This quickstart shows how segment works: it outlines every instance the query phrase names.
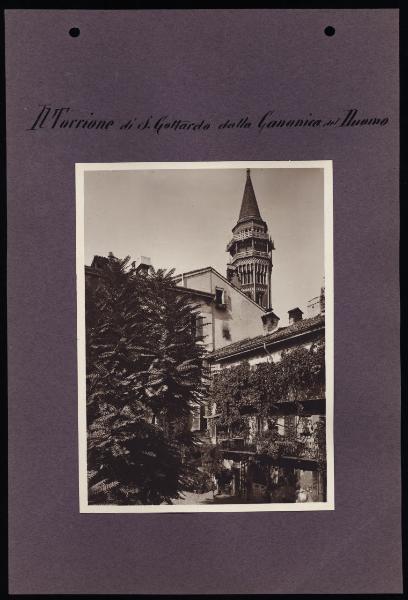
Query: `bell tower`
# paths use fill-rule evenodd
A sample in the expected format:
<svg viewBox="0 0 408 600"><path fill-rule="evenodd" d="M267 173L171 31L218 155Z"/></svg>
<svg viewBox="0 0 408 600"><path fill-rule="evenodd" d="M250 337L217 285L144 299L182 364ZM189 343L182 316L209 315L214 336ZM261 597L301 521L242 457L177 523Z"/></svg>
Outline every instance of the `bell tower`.
<svg viewBox="0 0 408 600"><path fill-rule="evenodd" d="M231 258L227 266L227 278L231 283L238 284L241 290L248 296L265 309L271 309L272 305L271 283L272 263L272 250L274 250L274 244L268 233L268 227L261 217L251 179L250 169L247 169L245 187L238 220L232 231L233 235L227 246L227 250L230 254Z"/></svg>

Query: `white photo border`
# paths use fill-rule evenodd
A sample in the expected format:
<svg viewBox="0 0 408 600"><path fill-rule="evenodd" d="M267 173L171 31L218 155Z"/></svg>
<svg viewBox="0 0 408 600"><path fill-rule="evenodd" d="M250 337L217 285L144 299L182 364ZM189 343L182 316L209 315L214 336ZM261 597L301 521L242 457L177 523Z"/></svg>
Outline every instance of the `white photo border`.
<svg viewBox="0 0 408 600"><path fill-rule="evenodd" d="M333 160L328 160L314 161L269 161L163 162L75 163L76 201L76 274L77 296L77 361L78 383L78 437L79 463L79 513L158 513L233 512L318 511L335 509L334 498L334 337L334 288L333 265ZM202 169L324 169L324 255L325 277L325 326L326 404L327 502L292 503L196 505L88 505L87 460L86 370L85 319L84 204L84 181L85 173L91 171L128 171L165 169L169 170Z"/></svg>

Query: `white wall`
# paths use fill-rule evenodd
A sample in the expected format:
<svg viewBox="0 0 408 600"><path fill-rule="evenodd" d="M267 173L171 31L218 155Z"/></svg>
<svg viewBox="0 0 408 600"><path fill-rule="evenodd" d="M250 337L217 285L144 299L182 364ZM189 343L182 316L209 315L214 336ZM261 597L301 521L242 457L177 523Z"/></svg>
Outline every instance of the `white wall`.
<svg viewBox="0 0 408 600"><path fill-rule="evenodd" d="M261 317L265 311L253 302L214 271L206 271L197 274L183 275L183 286L201 291L208 292L215 295L216 287L222 288L225 293L225 308L218 308L213 301L209 306L197 296L194 300L199 301L202 307L201 312L205 317L207 324L204 329L206 346L211 350L221 348L232 343L263 334L263 326ZM182 286L181 280L178 285Z"/></svg>

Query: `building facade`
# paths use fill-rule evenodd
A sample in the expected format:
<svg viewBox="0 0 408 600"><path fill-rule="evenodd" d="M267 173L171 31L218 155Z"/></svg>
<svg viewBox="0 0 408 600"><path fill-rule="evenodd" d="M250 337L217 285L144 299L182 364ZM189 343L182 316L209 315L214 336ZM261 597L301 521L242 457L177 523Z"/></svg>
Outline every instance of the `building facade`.
<svg viewBox="0 0 408 600"><path fill-rule="evenodd" d="M211 352L255 335L261 335L263 331L263 325L262 318L265 313L264 309L238 287L229 281L212 267L207 267L178 275L174 278L182 293L187 294L195 305L200 305L197 314L197 336L205 345L207 350Z"/></svg>
<svg viewBox="0 0 408 600"><path fill-rule="evenodd" d="M243 407L243 415L238 428L235 422L228 426L225 411L232 411L227 402L209 403L206 416L208 440L220 449L224 466L231 474L228 491L231 495L242 497L247 501L297 501L324 501L326 496L325 453L325 430L326 398L324 377L321 372L312 385L313 377L306 371L306 384L299 383L300 363L293 374L293 384L286 387L279 398L272 389L269 401L270 410L259 412L255 402ZM289 325L240 342L213 351L208 358L213 378L222 377L223 373L236 369L243 365L254 371L264 366L262 373L266 379L268 365L286 360L285 368L294 368L286 358L295 352L303 359L308 359L308 353L314 355L315 348L320 348L320 360L310 368L324 370L325 319L323 293L320 297L320 310L314 317L303 319L302 312L297 308L289 311ZM265 453L263 440L272 439L278 454L272 456Z"/></svg>

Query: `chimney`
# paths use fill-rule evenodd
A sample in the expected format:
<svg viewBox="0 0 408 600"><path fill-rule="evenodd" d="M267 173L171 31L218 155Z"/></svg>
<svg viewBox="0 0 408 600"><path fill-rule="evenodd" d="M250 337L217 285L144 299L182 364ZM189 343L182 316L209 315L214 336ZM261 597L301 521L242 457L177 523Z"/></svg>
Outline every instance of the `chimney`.
<svg viewBox="0 0 408 600"><path fill-rule="evenodd" d="M271 310L262 315L262 319L264 330L264 335L270 334L271 333L275 331L278 327L280 318Z"/></svg>
<svg viewBox="0 0 408 600"><path fill-rule="evenodd" d="M228 264L227 267L226 276L227 274L227 279L230 283L233 276L236 272L236 269L234 265Z"/></svg>
<svg viewBox="0 0 408 600"><path fill-rule="evenodd" d="M238 276L236 267L234 265L228 264L227 267L227 280L234 286L239 289L241 288L241 281L240 281Z"/></svg>
<svg viewBox="0 0 408 600"><path fill-rule="evenodd" d="M237 273L234 273L231 280L231 284L235 286L236 288L241 289L241 285L242 285Z"/></svg>
<svg viewBox="0 0 408 600"><path fill-rule="evenodd" d="M303 312L297 307L288 311L289 321L289 325L291 325L301 320L302 320L302 318Z"/></svg>
<svg viewBox="0 0 408 600"><path fill-rule="evenodd" d="M325 315L325 289L324 284L321 289L321 291L319 301L320 313L321 315Z"/></svg>
<svg viewBox="0 0 408 600"><path fill-rule="evenodd" d="M147 274L151 266L151 261L150 257L141 256L136 259L136 260L132 262L132 266L136 271L138 273L143 274Z"/></svg>

